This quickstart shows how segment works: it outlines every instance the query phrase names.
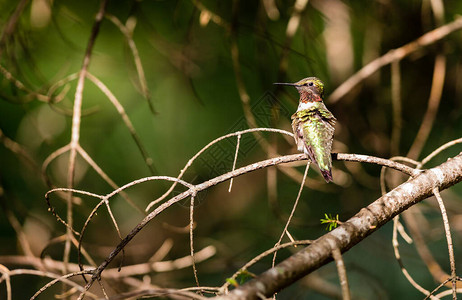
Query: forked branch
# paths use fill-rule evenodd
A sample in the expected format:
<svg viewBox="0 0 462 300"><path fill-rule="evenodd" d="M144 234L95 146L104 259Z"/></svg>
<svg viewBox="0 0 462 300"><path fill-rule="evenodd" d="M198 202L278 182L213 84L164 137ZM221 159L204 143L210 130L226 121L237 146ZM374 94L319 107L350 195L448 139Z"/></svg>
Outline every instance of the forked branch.
<svg viewBox="0 0 462 300"><path fill-rule="evenodd" d="M245 284L232 291L227 295L214 298L217 299L258 299L262 296L269 297L332 260L332 251L337 247L342 253L348 250L396 216L411 206L432 195L434 188L442 190L462 181L462 152L460 154L437 167L425 171L387 193L365 208L336 229L324 235L302 250Z"/></svg>

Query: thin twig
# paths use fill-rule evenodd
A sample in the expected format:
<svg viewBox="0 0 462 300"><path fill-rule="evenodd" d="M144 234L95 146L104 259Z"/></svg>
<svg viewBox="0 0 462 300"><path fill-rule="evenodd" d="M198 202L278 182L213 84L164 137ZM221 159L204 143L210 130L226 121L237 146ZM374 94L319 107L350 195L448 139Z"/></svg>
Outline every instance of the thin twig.
<svg viewBox="0 0 462 300"><path fill-rule="evenodd" d="M393 220L394 221L392 243L396 260L397 260L400 266L402 273L411 284L412 286L422 293L427 296L429 296L430 292L417 283L412 277L409 273L405 267L400 255L399 249L399 245L397 233L398 233L397 226L398 228L399 217L395 216ZM431 296L431 299L436 299L435 297Z"/></svg>
<svg viewBox="0 0 462 300"><path fill-rule="evenodd" d="M16 78L6 69L1 65L0 66L0 72L4 77L15 85L15 87L28 93L29 93L28 97L33 96L35 98L29 98L32 100L36 98L40 101L49 102L51 98L46 95L43 95L26 87L23 83ZM1 48L0 51L1 53Z"/></svg>
<svg viewBox="0 0 462 300"><path fill-rule="evenodd" d="M437 286L434 290L430 292L430 294L425 297L424 300L426 300L433 295L437 291L447 283L453 279L451 278L449 278L447 279ZM440 299L438 296L437 299Z"/></svg>
<svg viewBox="0 0 462 300"><path fill-rule="evenodd" d="M371 163L379 165L397 170L403 173L411 176L415 176L421 173L422 171L407 166L403 164L398 163L391 160L370 156L357 154L352 154L332 153L333 160L334 159L345 161L351 161Z"/></svg>
<svg viewBox="0 0 462 300"><path fill-rule="evenodd" d="M137 180L129 183L116 190L113 191L105 196L96 196L99 198L103 197L107 200L121 191L136 184L150 180L157 180L161 179L181 182L190 188L186 191L174 197L160 205L143 219L119 244L109 255L103 263L95 270L91 279L86 286L86 291L90 288L94 281L98 279L103 271L107 266L124 248L133 238L145 226L154 218L166 209L179 201L196 194L201 191L228 180L232 178L257 170L283 163L293 162L299 160L307 160L306 154L291 155L273 158L246 166L211 179L200 184L192 185L176 178L165 176L154 176ZM381 164L400 170L406 173L412 174L415 170L411 168L395 162L363 155L341 154L336 154L332 157L339 160L358 161ZM64 190L71 191L71 189L54 189L46 194L47 197L52 192L60 190ZM84 297L85 292L79 295L79 300ZM82 231L81 237L84 235Z"/></svg>
<svg viewBox="0 0 462 300"><path fill-rule="evenodd" d="M408 235L403 226L401 222L398 219L397 229L400 234L400 235L408 244L412 244L413 243L413 239Z"/></svg>
<svg viewBox="0 0 462 300"><path fill-rule="evenodd" d="M427 244L424 238L422 231L422 226L421 222L411 215L420 212L419 210L414 210L414 212L410 211L407 211L402 214L408 228L415 244L415 248L420 257L435 281L438 282L442 282L446 280L450 275L444 271L438 261L434 257Z"/></svg>
<svg viewBox="0 0 462 300"><path fill-rule="evenodd" d="M391 151L392 155L398 155L399 153L402 124L402 118L401 95L401 80L400 61L395 61L391 63L391 94L393 113L393 125L391 137Z"/></svg>
<svg viewBox="0 0 462 300"><path fill-rule="evenodd" d="M235 154L233 162L232 172L233 171L235 170L238 154L239 149L240 145L241 135L238 135L237 138L237 142ZM234 178L231 178L229 187L228 192L231 192Z"/></svg>
<svg viewBox="0 0 462 300"><path fill-rule="evenodd" d="M153 272L157 273L170 272L175 270L179 270L187 268L191 266L191 256L189 255L171 260L158 261L129 265L124 266L122 270L116 267L105 270L104 274L104 278L109 279L118 279L133 276L149 274ZM54 260L48 257L44 258L13 255L15 256L0 256L0 264L11 265L17 265L30 266L39 269L43 267L50 271L56 272L62 270L63 261ZM198 263L202 262L214 256L218 250L213 246L208 246L199 250L194 253L195 262ZM80 269L78 264L74 263L69 263L69 272L78 272ZM89 265L83 265L84 269L91 269L95 267L94 262Z"/></svg>
<svg viewBox="0 0 462 300"><path fill-rule="evenodd" d="M455 261L453 245L452 240L448 218L442 197L441 196L438 187L433 188L433 193L436 198L441 211L445 233L447 241L450 263L452 283L453 300L457 300L456 285L456 265Z"/></svg>
<svg viewBox="0 0 462 300"><path fill-rule="evenodd" d="M188 291L192 289L179 289L163 288L155 287L157 288L137 290L123 293L121 293L108 299L113 300L136 299L145 299L146 297L153 298L151 297L166 299L166 298L170 299L179 300L189 300L193 299L198 300L204 300L209 299L205 297Z"/></svg>
<svg viewBox="0 0 462 300"><path fill-rule="evenodd" d="M49 166L52 161L53 161L58 157L69 151L70 147L70 144L68 144L52 152L43 162L41 170L43 178L48 178L47 173L48 166ZM48 180L47 179L47 184L51 187L52 185L50 181Z"/></svg>
<svg viewBox="0 0 462 300"><path fill-rule="evenodd" d="M77 147L78 152L81 156L98 174L102 179L108 183L111 187L115 189L119 188L119 186L106 174L92 158L79 144ZM131 199L125 192L121 192L121 196L126 200L129 205L136 209L139 213L143 215L145 214L143 210L137 205Z"/></svg>
<svg viewBox="0 0 462 300"><path fill-rule="evenodd" d="M202 14L206 14L208 17L210 19L216 24L222 27L227 31L229 31L231 26L228 22L221 17L215 13L206 8L199 0L192 0L193 5L200 10Z"/></svg>
<svg viewBox="0 0 462 300"><path fill-rule="evenodd" d="M117 194L134 185L144 182L156 180L163 180L179 182L184 185L191 189L194 186L184 181L180 180L176 178L165 176L150 176L152 177L143 178L129 183L104 196L96 195L96 197L102 199L93 209L87 218L81 231L79 235L78 254L78 263L81 271L83 267L81 260L81 250L84 234L88 225L91 220L96 214L98 209L104 204L108 207L110 215L114 223L115 219L112 215L112 213L108 206L108 202L110 198ZM116 222L114 224L118 232L120 239L122 239ZM59 189L55 189L48 192L49 193ZM124 250L122 249L123 257L124 255ZM74 190L77 192L81 192L83 191ZM85 276L84 278L85 282L86 280Z"/></svg>
<svg viewBox="0 0 462 300"><path fill-rule="evenodd" d="M215 139L209 143L205 146L192 157L186 164L177 177L179 179L181 179L187 170L197 158L209 148L213 145L224 139L257 131L264 131L284 134L293 137L293 133L284 130L271 128L254 128L227 134ZM176 186L176 181L162 196L150 202L146 209L148 211L155 205L165 199L173 190Z"/></svg>
<svg viewBox="0 0 462 300"><path fill-rule="evenodd" d="M104 298L105 300L109 300L109 298L107 294L103 284L100 278L97 281L100 287L102 292L103 292Z"/></svg>
<svg viewBox="0 0 462 300"><path fill-rule="evenodd" d="M395 220L394 226L396 226L398 231L405 240L410 244L414 239L417 251L435 280L441 282L442 278L446 278L447 276L433 257L425 243L423 241L422 235L415 219L408 211L407 211L402 214L404 219L410 230L413 236L413 240L405 233L399 220ZM382 195L386 194L388 192L385 183L385 176L388 169L383 167L382 168L380 178L380 183ZM390 160L395 161L400 161L409 163L418 166L415 168L419 169L418 165L422 165L421 163L409 158L405 157L398 156L390 159ZM407 270L404 270L403 272L407 278L411 277ZM404 265L399 261L401 266L404 268ZM416 284L412 279L411 284Z"/></svg>
<svg viewBox="0 0 462 300"><path fill-rule="evenodd" d="M386 182L385 184L386 177L386 173L389 169L385 167L382 167L381 170L380 176L380 180L381 194L383 195L387 193ZM416 161L406 157L398 156L396 156L389 159L391 161L397 161L410 163L416 165L417 165L420 163Z"/></svg>
<svg viewBox="0 0 462 300"><path fill-rule="evenodd" d="M306 8L308 0L296 0L294 4L293 10L289 19L287 23L285 34L285 39L284 43L279 60L278 74L277 78L279 83L282 80L288 68L288 56L293 38L299 27L301 18L303 12Z"/></svg>
<svg viewBox="0 0 462 300"><path fill-rule="evenodd" d="M429 100L427 110L421 123L419 130L413 143L407 155L409 157L414 159L418 158L421 152L423 147L427 140L434 123L442 95L445 76L446 68L446 57L441 54L436 56L435 60L433 77Z"/></svg>
<svg viewBox="0 0 462 300"><path fill-rule="evenodd" d="M79 75L74 100L70 147L70 153L68 163L67 187L72 189L74 185L75 167L77 151L77 147L79 143L82 102L83 93L86 75L88 69L93 48L96 38L97 37L106 8L107 0L101 0L99 11L96 15L85 53L82 66ZM67 228L67 239L65 243L63 258L64 264L63 274L67 273L67 264L69 261L71 241L73 231L70 229L73 225L73 216L72 191L67 198L67 224L69 225Z"/></svg>
<svg viewBox="0 0 462 300"><path fill-rule="evenodd" d="M0 265L0 273L2 273L3 274L0 279L0 284L4 279L6 286L6 288L7 300L12 300L12 293L10 275L10 270L5 266L1 264Z"/></svg>
<svg viewBox="0 0 462 300"><path fill-rule="evenodd" d="M153 164L153 159L149 155L146 149L138 135L135 129L124 108L115 96L107 86L101 81L96 77L90 73L87 73L87 78L91 80L106 96L114 106L118 112L122 119L122 120L129 131L139 150L146 164L150 170L151 174L155 174L156 172L155 166Z"/></svg>
<svg viewBox="0 0 462 300"><path fill-rule="evenodd" d="M0 272L4 272L8 270L7 275L9 277L26 274L43 277L53 278L55 279L48 283L38 291L29 299L33 300L40 294L48 288L58 282L61 282L73 287L78 291L82 291L83 287L76 283L68 279L68 278L80 275L81 273L90 274L92 270L86 270L82 272L76 272L62 276L58 274L49 272L27 269L21 269L9 270L3 267L0 268ZM89 292L89 296L94 299L99 298L95 295ZM0 277L0 284L2 280ZM4 278L4 276L1 277Z"/></svg>
<svg viewBox="0 0 462 300"><path fill-rule="evenodd" d="M282 249L292 246L296 247L298 245L307 245L313 242L311 241L313 240L300 240L298 241L293 241L286 243L281 244L265 251L254 258L248 262L230 277L231 280L227 280L223 286L219 288L220 292L220 293L224 293L228 288L231 282L237 278L242 272L247 270L250 267L263 258Z"/></svg>
<svg viewBox="0 0 462 300"><path fill-rule="evenodd" d="M190 246L190 253L192 265L194 276L194 278L196 282L196 287L200 287L199 281L197 273L196 264L194 256L194 238L193 234L194 224L194 200L196 195L194 193L192 196L191 194L190 207L190 221L189 226Z"/></svg>
<svg viewBox="0 0 462 300"><path fill-rule="evenodd" d="M6 23L1 34L0 41L0 57L2 56L3 52L3 51L6 47L7 39L13 34L16 29L16 26L20 17L29 1L27 0L21 0L16 7L15 11L13 13Z"/></svg>
<svg viewBox="0 0 462 300"><path fill-rule="evenodd" d="M450 289L451 290L447 290L439 293L435 295L438 298L436 299L441 299L446 296L448 296L452 294L452 290ZM459 288L455 291L457 291L457 293L462 294L462 288ZM457 279L460 281L462 281L460 277Z"/></svg>
<svg viewBox="0 0 462 300"><path fill-rule="evenodd" d="M24 159L27 164L34 169L34 171L40 172L40 170L38 166L32 156L24 146L18 143L10 138L4 134L4 133L0 128L0 142L8 149L20 158Z"/></svg>
<svg viewBox="0 0 462 300"><path fill-rule="evenodd" d="M11 226L16 233L17 239L22 251L23 251L26 256L30 256L32 257L35 255L32 251L31 245L19 221L15 215L7 206L5 202L6 201L2 196L0 191L0 198L2 206L3 211L5 214Z"/></svg>
<svg viewBox="0 0 462 300"><path fill-rule="evenodd" d="M55 279L51 281L37 291L30 299L30 300L34 300L36 298L43 292L50 287L59 282L62 282L66 284L70 285L74 287L78 290L82 290L82 287L72 281L71 281L67 279L73 277L81 275L90 274L91 274L92 270L85 270L81 271L68 274L62 276L58 276L55 274L47 272L43 272L37 273L35 274L37 275L50 277ZM30 271L26 273L31 274L35 273L36 272L29 272L35 270L28 270L26 271ZM92 297L96 299L96 296L92 296Z"/></svg>
<svg viewBox="0 0 462 300"><path fill-rule="evenodd" d="M336 265L339 277L340 285L341 285L342 293L343 300L349 300L351 299L349 286L348 284L348 280L345 266L341 252L338 248L334 248L332 252L332 257L334 258Z"/></svg>
<svg viewBox="0 0 462 300"><path fill-rule="evenodd" d="M392 63L394 61L400 60L422 48L432 44L444 38L451 33L462 28L462 17L457 17L455 20L445 25L428 32L415 40L399 48L388 51L386 54L374 60L365 66L343 83L328 97L327 101L333 103L338 101L360 83L385 65Z"/></svg>
<svg viewBox="0 0 462 300"><path fill-rule="evenodd" d="M423 159L421 163L416 166L416 168L420 169L422 166L426 164L432 159L444 150L452 146L457 144L462 143L462 138L461 138L450 141L439 147L426 157Z"/></svg>
<svg viewBox="0 0 462 300"><path fill-rule="evenodd" d="M441 189L445 189L462 181L462 153L456 156L436 167L423 172L397 187L372 203L335 229L318 238L310 245L301 251L294 254L276 266L264 272L253 279L233 290L229 294L214 298L218 300L243 299L256 299L260 293L265 297L269 297L303 277L331 261L331 252L336 246L343 253L353 247L388 222L395 216L433 194L432 189L436 186Z"/></svg>
<svg viewBox="0 0 462 300"><path fill-rule="evenodd" d="M279 246L283 238L287 233L288 235L288 227L291 221L294 214L300 198L304 186L304 182L306 181L308 170L309 170L310 162L307 162L304 174L301 185L298 192L296 199L294 203L290 214L285 224L285 226L281 234L279 239L275 245L274 247L275 247ZM277 250L273 256L272 263L272 267L276 266L275 265L276 258L277 254Z"/></svg>
<svg viewBox="0 0 462 300"><path fill-rule="evenodd" d="M141 89L142 93L146 99L149 107L152 113L156 113L154 106L153 106L150 92L148 88L146 78L137 47L133 39L133 29L129 30L118 18L110 14L106 14L106 16L112 23L118 27L125 37L133 56L133 58L138 76Z"/></svg>

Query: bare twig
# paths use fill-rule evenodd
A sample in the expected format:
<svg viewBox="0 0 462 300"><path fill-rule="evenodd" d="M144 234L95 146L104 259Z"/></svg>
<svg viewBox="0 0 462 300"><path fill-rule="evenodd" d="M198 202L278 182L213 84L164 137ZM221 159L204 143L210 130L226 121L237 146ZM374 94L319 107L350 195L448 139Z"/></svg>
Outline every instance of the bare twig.
<svg viewBox="0 0 462 300"><path fill-rule="evenodd" d="M259 294L269 297L275 293L316 269L332 260L331 252L336 246L341 252L345 252L389 221L395 216L415 204L430 196L434 187L438 187L441 190L460 182L462 178L462 152L460 154L437 167L424 171L407 182L402 184L363 209L353 217L332 231L315 240L311 245L293 255L276 266L264 272L256 278L237 288L226 295L215 298L218 299L256 299Z"/></svg>
<svg viewBox="0 0 462 300"><path fill-rule="evenodd" d="M279 11L276 5L275 0L263 0L263 6L269 19L273 20L277 20L279 17Z"/></svg>
<svg viewBox="0 0 462 300"><path fill-rule="evenodd" d="M204 300L209 299L205 297L189 291L190 289L178 289L158 288L153 289L149 289L137 290L120 294L109 298L109 300L137 299L143 299L146 297L157 297L173 299L178 300L189 300L193 299L198 300Z"/></svg>
<svg viewBox="0 0 462 300"><path fill-rule="evenodd" d="M434 123L438 109L442 94L445 76L446 68L446 56L439 54L441 55L436 56L435 61L433 77L432 86L430 93L427 110L425 114L422 122L413 144L410 149L407 156L414 159L417 159L421 152L424 145L427 140Z"/></svg>
<svg viewBox="0 0 462 300"><path fill-rule="evenodd" d="M286 34L284 43L281 54L279 59L278 76L278 81L282 80L287 70L288 66L288 56L290 48L293 38L299 27L302 14L308 4L308 0L297 0L294 4L293 10L287 24L285 34Z"/></svg>
<svg viewBox="0 0 462 300"><path fill-rule="evenodd" d="M385 176L388 169L384 167L381 168L380 181L381 191L382 195L386 194L387 191L385 181ZM406 162L412 164L417 165L420 163L416 161L406 157L398 156L396 156L389 159L391 161L397 161Z"/></svg>
<svg viewBox="0 0 462 300"><path fill-rule="evenodd" d="M194 276L194 278L196 282L196 286L200 288L199 280L198 278L196 265L194 253L194 238L193 234L194 224L194 201L196 194L192 194L194 195L191 195L190 206L190 221L189 226L190 246L190 253L192 265Z"/></svg>
<svg viewBox="0 0 462 300"><path fill-rule="evenodd" d="M0 37L0 57L2 56L4 48L5 48L7 40L14 32L16 30L16 26L20 17L26 6L29 1L27 0L21 0L16 7L15 11L13 13L6 23Z"/></svg>
<svg viewBox="0 0 462 300"><path fill-rule="evenodd" d="M172 260L156 261L124 266L120 271L118 267L105 270L104 275L104 279L115 279L147 274L153 272L160 273L183 269L190 267L192 263L190 254L189 255ZM44 258L20 256L0 256L0 264L9 265L16 265L31 266L38 269L43 267L54 272L62 270L63 262L51 259L52 258ZM202 262L212 257L216 254L216 248L213 246L208 246L199 250L194 253L195 262L198 263ZM69 272L78 272L80 269L78 264L69 263ZM83 265L84 269L89 269L94 268L93 263L92 265Z"/></svg>
<svg viewBox="0 0 462 300"><path fill-rule="evenodd" d="M437 155L443 151L444 150L452 146L457 144L462 143L462 138L460 138L451 141L439 147L426 157L423 159L421 163L417 165L418 170L420 168L427 163Z"/></svg>
<svg viewBox="0 0 462 300"><path fill-rule="evenodd" d="M392 242L394 250L395 257L397 260L400 266L402 272L406 278L411 284L413 287L425 295L431 297L432 299L436 299L435 297L431 296L430 295L430 292L417 283L409 273L405 267L400 255L399 249L399 245L397 231L399 221L399 217L395 215L394 219L393 234Z"/></svg>
<svg viewBox="0 0 462 300"><path fill-rule="evenodd" d="M342 256L341 252L338 248L334 248L332 252L332 256L335 261L339 277L340 284L341 284L343 300L349 300L351 299L349 286L348 285L348 280L345 265Z"/></svg>
<svg viewBox="0 0 462 300"><path fill-rule="evenodd" d="M433 193L436 198L441 211L445 233L447 241L449 255L452 281L453 300L457 300L456 285L456 267L452 239L450 231L450 227L446 210L444 205L443 200L440 194L438 187L433 187Z"/></svg>
<svg viewBox="0 0 462 300"><path fill-rule="evenodd" d="M241 135L238 135L237 137L237 141L235 155L234 157L232 171L234 171L236 166L237 159L240 145ZM228 192L231 192L233 183L233 177L230 181L230 183L229 187Z"/></svg>
<svg viewBox="0 0 462 300"><path fill-rule="evenodd" d="M11 139L3 133L3 132L0 128L0 142L8 149L20 158L24 159L26 163L36 171L40 172L38 167L35 161L31 155L27 150L25 147Z"/></svg>
<svg viewBox="0 0 462 300"><path fill-rule="evenodd" d="M430 295L426 296L423 300L427 300L432 295L445 285L450 281L452 281L452 278L448 278L439 285L431 292L430 291ZM452 288L451 290L447 290L440 293L434 296L438 299L442 299L441 298L451 294L452 292ZM462 289L456 289L457 294L458 293L462 293ZM462 278L458 277L456 277L456 280L461 281L462 281Z"/></svg>
<svg viewBox="0 0 462 300"><path fill-rule="evenodd" d="M273 158L246 166L211 179L200 184L194 185L183 182L190 189L165 202L158 206L133 229L109 255L103 263L95 270L91 279L86 286L86 291L90 288L95 280L99 278L108 265L138 233L145 226L154 218L166 209L179 201L196 194L201 191L209 188L220 183L250 172L279 164L291 162L299 160L308 160L305 154L291 155ZM333 158L339 160L354 161L381 164L404 172L410 175L415 173L416 170L398 163L390 161L384 159L376 158L364 155L344 154L333 154ZM103 197L108 198L113 196L126 188L145 181L158 179L162 179L181 182L179 179L165 176L154 176L145 178L129 183ZM55 189L48 192L47 196L53 191L64 190L66 189ZM79 299L83 299L85 292L79 295ZM88 221L92 215L90 215Z"/></svg>
<svg viewBox="0 0 462 300"><path fill-rule="evenodd" d="M462 28L462 17L457 17L454 21L443 26L437 28L423 35L417 39L399 48L388 51L386 54L372 61L343 83L328 97L327 101L334 103L338 101L360 83L382 67L395 61L401 60L412 53L422 48L432 44L444 38L451 33Z"/></svg>
<svg viewBox="0 0 462 300"><path fill-rule="evenodd" d="M345 161L353 161L371 163L380 165L400 171L406 174L411 176L415 176L421 173L421 170L417 170L413 168L407 166L403 164L397 163L391 160L371 156L356 154L352 154L332 153L333 160L334 159Z"/></svg>
<svg viewBox="0 0 462 300"><path fill-rule="evenodd" d="M93 48L106 8L107 0L102 0L97 14L92 29L85 53L83 63L79 75L74 100L71 135L70 148L70 152L68 164L68 169L67 184L68 188L72 189L74 184L75 167L77 151L77 147L79 143L80 135L81 110L82 108L82 99L86 74L88 69ZM67 239L65 244L63 257L64 265L63 274L67 273L67 264L69 261L71 241L73 232L71 229L73 225L73 213L72 192L68 194L67 201L67 222L69 226L67 228Z"/></svg>
<svg viewBox="0 0 462 300"><path fill-rule="evenodd" d="M447 290L442 292L441 292L435 295L436 298L437 296L437 299L442 299L444 297L448 296L452 294L452 290ZM458 288L456 291L457 293L462 294L462 288ZM459 282L462 281L459 276L459 279L458 277Z"/></svg>
<svg viewBox="0 0 462 300"><path fill-rule="evenodd" d="M51 281L34 294L30 299L33 300L44 291L51 286L58 282L61 282L73 287L78 291L83 290L83 287L76 283L68 279L68 278L76 276L83 274L88 274L92 271L86 270L82 272L76 272L62 276L55 273L48 272L28 269L21 269L9 270L1 266L0 271L4 274L0 280L0 284L5 278L5 273L8 278L13 276L26 274L38 276L42 277L55 278ZM89 296L94 299L97 299L96 295L89 293Z"/></svg>
<svg viewBox="0 0 462 300"><path fill-rule="evenodd" d="M402 216L405 221L408 228L415 244L415 248L421 258L423 262L427 267L428 270L436 282L442 282L446 280L450 275L443 270L439 263L434 257L427 244L421 231L422 226L415 217L410 217L411 214L419 211L414 209L414 212L410 211L406 211Z"/></svg>
<svg viewBox="0 0 462 300"><path fill-rule="evenodd" d="M215 13L208 9L203 5L201 1L197 0L192 0L192 2L196 8L197 7L201 12L202 16L202 18L206 18L213 21L216 24L222 27L227 31L229 31L231 26L228 22Z"/></svg>
<svg viewBox="0 0 462 300"><path fill-rule="evenodd" d="M10 277L10 270L5 266L0 264L0 273L2 273L2 275L0 279L0 283L5 280L6 286L7 300L12 300L12 293Z"/></svg>
<svg viewBox="0 0 462 300"><path fill-rule="evenodd" d="M393 125L391 137L391 151L392 155L399 155L400 142L401 134L402 123L401 100L401 80L400 61L394 61L391 65L391 90L393 114Z"/></svg>
<svg viewBox="0 0 462 300"><path fill-rule="evenodd" d="M228 134L220 137L212 141L205 146L192 157L181 171L177 178L181 179L187 170L197 158L209 148L213 145L227 138L257 131L264 131L284 134L293 137L293 133L283 130L279 129L267 128L253 128ZM163 200L172 192L175 187L177 183L175 182L162 196L150 202L146 209L148 211L155 205Z"/></svg>
<svg viewBox="0 0 462 300"><path fill-rule="evenodd" d="M155 174L156 170L153 164L153 162L137 133L123 106L120 103L117 98L109 89L105 84L92 74L88 72L86 77L91 80L106 96L114 106L117 110L122 119L122 120L129 131L139 150L146 164L150 170L151 174Z"/></svg>
<svg viewBox="0 0 462 300"><path fill-rule="evenodd" d="M43 95L35 91L34 91L27 87L20 81L16 78L6 69L1 65L0 66L0 73L8 80L15 85L15 87L28 93L29 95L27 96L32 96L38 99L38 100L47 102L50 101L50 97L46 95ZM2 50L3 49L0 49L0 55ZM29 98L32 100L35 98Z"/></svg>
<svg viewBox="0 0 462 300"><path fill-rule="evenodd" d="M298 241L293 241L286 243L281 244L271 248L265 251L254 258L248 262L230 277L231 280L227 280L224 285L220 288L220 293L224 293L228 288L230 284L231 281L236 279L242 272L247 270L250 267L263 258L282 249L292 246L303 245L307 245L313 242L310 240L300 240Z"/></svg>
<svg viewBox="0 0 462 300"><path fill-rule="evenodd" d="M91 274L91 270L83 270L85 271L76 272L68 274L62 276L58 276L55 274L47 272L40 272L35 274L37 275L50 277L55 279L51 281L44 286L35 293L30 299L30 300L34 300L36 298L47 289L53 285L59 282L61 282L65 283L74 287L78 290L82 290L82 287L72 281L71 281L67 279L73 277L81 275L90 274ZM29 274L33 274L36 272L30 272L35 270L27 270L28 275ZM96 298L96 296L90 294L92 298ZM18 270L13 270L16 271Z"/></svg>
<svg viewBox="0 0 462 300"><path fill-rule="evenodd" d="M58 157L69 151L70 147L70 144L68 144L52 152L44 161L41 168L42 176L49 186L52 187L52 183L48 180L47 171L48 167L52 161L53 161Z"/></svg>
<svg viewBox="0 0 462 300"><path fill-rule="evenodd" d="M106 16L112 23L118 27L125 37L133 56L133 58L138 76L141 89L142 93L146 99L149 107L152 113L156 113L156 112L152 103L151 95L149 90L147 86L147 83L144 71L139 54L138 50L135 43L133 39L133 29L128 28L115 16L110 14L106 14Z"/></svg>
<svg viewBox="0 0 462 300"><path fill-rule="evenodd" d="M291 221L294 214L300 198L304 185L305 179L306 181L308 171L310 166L310 162L308 162L306 166L301 186L300 186L296 199L294 203L290 214L285 224L285 226L281 234L279 239L275 245L274 247L275 247L279 246L283 238L286 234L290 236L288 233L288 227ZM274 267L276 259L277 253L277 251L273 254L272 267Z"/></svg>
<svg viewBox="0 0 462 300"><path fill-rule="evenodd" d="M431 274L436 281L441 282L445 280L448 276L442 269L431 253L424 241L421 232L420 227L412 214L411 215L409 210L402 214L410 231L413 236L413 240L405 233L403 227L397 218L394 224L394 230L398 230L403 238L410 244L414 239L416 245L416 249ZM402 271L405 276L413 286L424 294L429 291L424 289L415 282L404 266L399 255L398 242L394 237L393 244L395 250L395 254L401 267ZM400 156L389 159L395 161L402 161L418 166L415 168L420 169L424 163L405 157L398 157ZM385 184L385 174L389 170L383 167L381 171L380 181L382 194L383 195L387 192ZM457 143L454 140L438 148L439 150L431 154L433 157L441 151Z"/></svg>
<svg viewBox="0 0 462 300"><path fill-rule="evenodd" d="M81 156L98 174L102 179L108 183L111 187L115 189L119 188L119 187L99 166L83 148L79 145L77 147L78 152ZM143 215L145 214L143 210L135 204L125 192L121 192L122 197L126 200L128 204L134 208Z"/></svg>
<svg viewBox="0 0 462 300"><path fill-rule="evenodd" d="M32 251L32 249L28 239L19 221L15 215L7 206L5 202L7 200L3 199L3 196L0 190L0 199L2 208L11 226L16 233L17 239L18 239L18 243L21 247L22 250L26 256L30 256L32 257L35 255Z"/></svg>

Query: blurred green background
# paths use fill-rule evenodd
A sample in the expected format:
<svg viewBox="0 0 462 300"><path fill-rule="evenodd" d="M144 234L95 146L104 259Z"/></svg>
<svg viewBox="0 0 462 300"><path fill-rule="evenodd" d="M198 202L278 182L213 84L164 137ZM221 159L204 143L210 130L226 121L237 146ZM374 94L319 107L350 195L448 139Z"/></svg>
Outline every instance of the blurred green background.
<svg viewBox="0 0 462 300"><path fill-rule="evenodd" d="M225 134L248 128L245 109L253 113L258 127L272 127L291 131L290 117L298 105L298 94L291 87L275 88L273 82L294 82L309 76L317 76L325 82L327 97L343 82L368 63L392 49L401 47L440 25L451 22L462 12L462 1L342 1L338 0L296 1L192 1L109 1L106 11L131 29L156 114L152 113L142 89L129 43L117 26L107 18L103 20L91 57L89 71L108 87L123 106L156 170L151 172L120 115L104 94L87 79L83 94L80 145L118 186L149 175L177 176L189 159L209 142ZM0 23L2 30L0 45L0 128L2 132L0 148L0 255L23 255L24 251L18 242L19 231L13 229L12 222L17 221L34 254L62 261L63 242L49 242L64 233L66 228L47 211L44 195L49 188L41 173L42 164L50 154L69 143L71 136L71 119L76 80L60 85L52 95L65 95L60 102L45 101L44 97L57 82L80 71L99 1L0 0ZM364 154L387 158L396 155L406 156L416 137L427 109L437 57L444 57L444 84L438 110L427 141L414 159L421 159L444 143L462 137L462 31L456 31L443 39L412 53L400 62L401 127L399 141L392 140L393 114L390 65L386 65L335 102L326 101L326 105L338 119L333 151ZM235 179L230 194L226 182L199 194L195 211L195 247L198 251L210 244L216 247L217 255L197 265L200 284L206 286L219 286L250 259L273 246L279 238L301 183L286 175L283 168L257 171ZM295 239L315 239L327 231L320 221L326 213L347 219L380 196L380 166L334 162L334 184L325 184L314 166L289 230ZM423 299L404 277L394 257L390 223L344 255L353 299ZM177 230L189 224L189 202L185 201L170 208L149 224L127 247L124 264L145 263L167 239L172 239L173 245L165 260L189 255L188 231ZM340 294L336 268L331 263L279 294L277 299L336 299ZM195 184L232 170L236 137L223 141L206 151L185 174L184 179ZM444 270L450 272L442 223L435 199L419 204L419 225L427 245ZM108 213L102 208L90 224L83 244L97 262L101 262L119 242ZM278 134L263 133L259 139L250 134L243 136L237 163L239 167L268 158L268 154L260 139L264 139L276 148L280 155L296 153L294 142ZM461 269L462 228L461 186L443 194L452 226L457 265ZM421 285L430 290L438 286L414 247L401 240L402 257L409 271ZM82 158L78 156L75 184L76 189L102 194L113 190ZM118 196L110 200L114 215L124 236L143 218L142 214ZM171 186L165 182L149 182L132 187L126 192L141 210ZM151 282L162 287L182 288L195 285L192 268L172 272L150 273ZM12 277L14 299L27 299L50 280L26 275ZM52 161L45 173L54 187L67 186L68 152ZM75 228L79 231L98 200L84 196L74 208ZM462 151L460 146L454 146L436 157L427 167L437 165ZM65 217L66 203L55 194L51 198L59 216ZM270 267L272 258L267 258L249 270L257 274ZM26 3L12 29L11 22L19 3ZM249 98L248 106L244 105L239 92L239 84ZM300 178L305 168L302 163L292 165ZM288 256L295 249L280 251L278 261ZM123 285L109 289L111 294L127 290ZM43 299L61 291L57 288L44 294ZM0 286L0 299L6 295L3 282ZM77 252L73 247L70 260L75 263ZM291 32L298 16L299 22L292 37ZM28 266L7 265L11 269ZM174 194L185 190L177 187Z"/></svg>

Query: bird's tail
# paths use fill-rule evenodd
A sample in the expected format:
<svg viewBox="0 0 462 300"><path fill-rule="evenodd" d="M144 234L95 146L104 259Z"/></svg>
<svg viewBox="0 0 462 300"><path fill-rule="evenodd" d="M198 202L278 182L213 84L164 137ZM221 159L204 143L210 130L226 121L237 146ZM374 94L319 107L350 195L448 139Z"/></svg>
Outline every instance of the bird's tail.
<svg viewBox="0 0 462 300"><path fill-rule="evenodd" d="M333 181L332 173L330 169L328 170L320 170L322 174L322 175L327 183L331 182L332 181Z"/></svg>

